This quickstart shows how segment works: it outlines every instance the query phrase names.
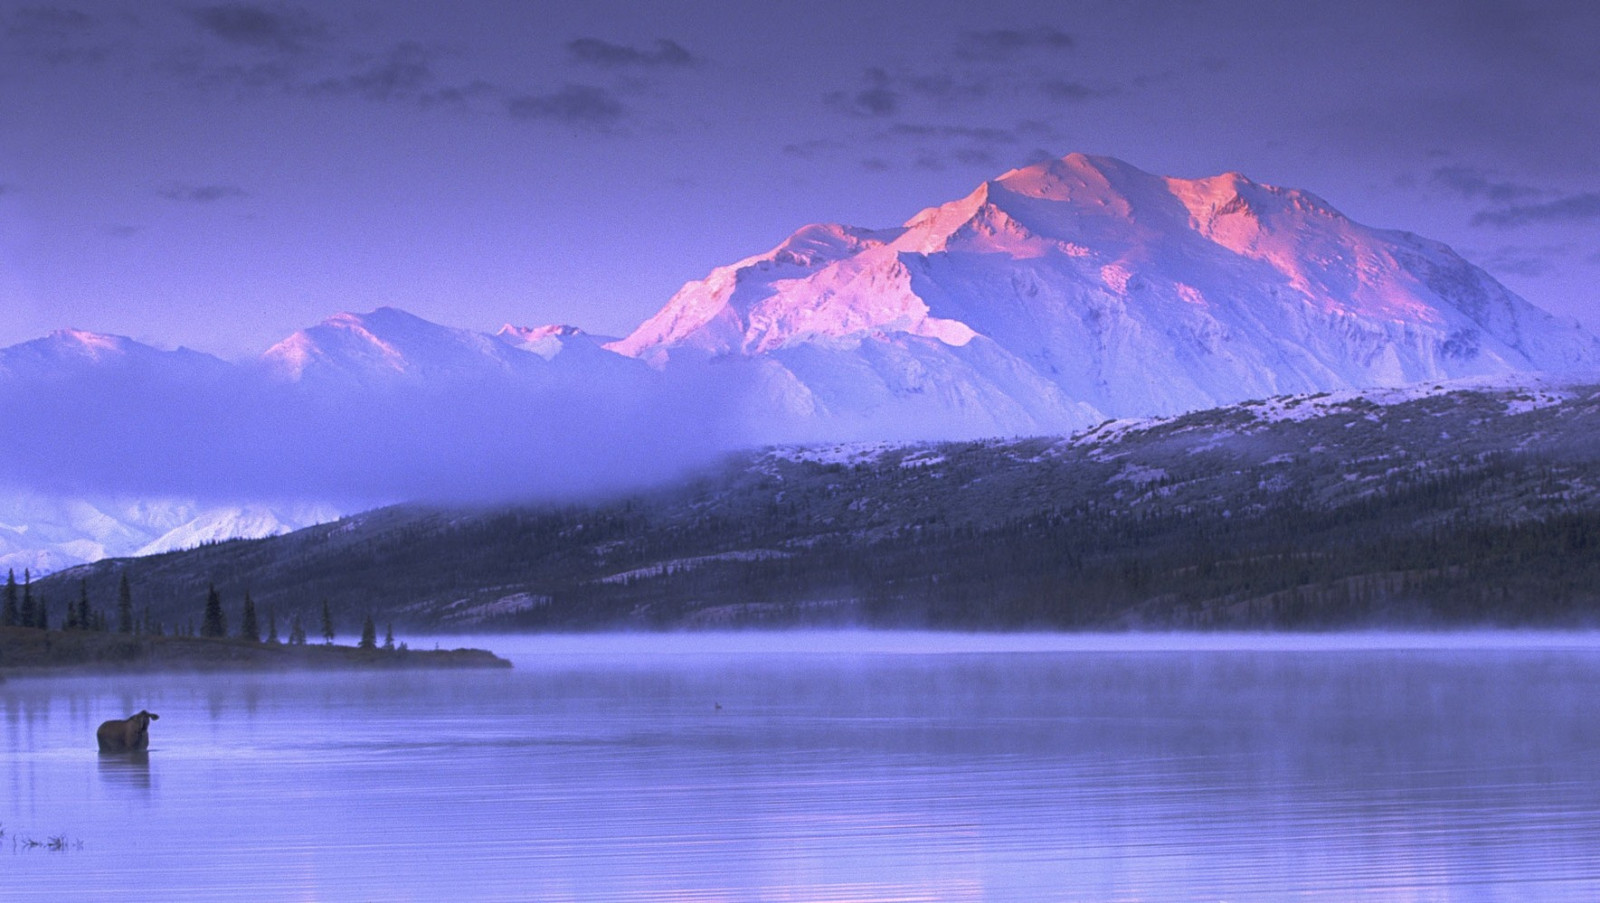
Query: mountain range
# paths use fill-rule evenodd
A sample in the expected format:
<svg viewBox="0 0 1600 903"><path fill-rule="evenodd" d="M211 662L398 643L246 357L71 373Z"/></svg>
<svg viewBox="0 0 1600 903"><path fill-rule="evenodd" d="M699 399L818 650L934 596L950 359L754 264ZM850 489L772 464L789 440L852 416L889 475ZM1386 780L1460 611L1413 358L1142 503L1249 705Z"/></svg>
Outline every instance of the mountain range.
<svg viewBox="0 0 1600 903"><path fill-rule="evenodd" d="M892 228L808 225L775 247L688 283L627 337L599 337L567 325L503 328L494 335L435 324L393 308L339 314L284 339L253 361L229 362L187 349L164 351L128 339L68 329L0 351L0 401L30 426L0 454L0 566L51 569L100 557L143 553L180 543L278 532L374 504L450 494L462 482L479 498L537 495L554 483L585 488L673 475L738 446L854 440L943 440L1072 433L1111 418L1166 416L1271 396L1393 387L1431 381L1600 370L1600 340L1520 298L1446 246L1411 234L1358 225L1309 192L1263 185L1236 173L1191 180L1155 176L1115 159L1075 154L1009 172Z"/></svg>

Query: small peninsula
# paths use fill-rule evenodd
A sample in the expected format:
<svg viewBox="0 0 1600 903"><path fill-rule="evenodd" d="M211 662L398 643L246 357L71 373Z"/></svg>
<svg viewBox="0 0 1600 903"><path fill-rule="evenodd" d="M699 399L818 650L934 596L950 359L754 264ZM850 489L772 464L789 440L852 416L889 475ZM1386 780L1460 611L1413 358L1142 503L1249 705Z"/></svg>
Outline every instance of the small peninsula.
<svg viewBox="0 0 1600 903"><path fill-rule="evenodd" d="M288 644L251 642L245 639L127 634L76 630L49 630L19 627L0 627L0 676L62 672L107 671L127 672L240 670L245 671L511 668L511 662L486 650L467 648L427 650L321 644Z"/></svg>

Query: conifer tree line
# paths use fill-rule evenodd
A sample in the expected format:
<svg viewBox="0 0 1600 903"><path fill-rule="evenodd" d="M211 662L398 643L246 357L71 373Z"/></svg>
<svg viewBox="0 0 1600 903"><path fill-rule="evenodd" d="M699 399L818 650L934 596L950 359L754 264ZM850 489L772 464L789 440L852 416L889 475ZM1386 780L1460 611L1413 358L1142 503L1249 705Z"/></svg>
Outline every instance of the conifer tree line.
<svg viewBox="0 0 1600 903"><path fill-rule="evenodd" d="M80 579L77 598L66 605L61 624L61 629L103 632L115 632L123 634L161 634L160 623L151 622L147 614L143 617L134 609L132 591L126 574L120 578L115 622L92 601L87 580ZM3 608L0 612L0 624L10 627L29 627L37 629L50 629L49 607L45 600L33 592L31 570L26 569L19 587L13 568L8 572L4 590Z"/></svg>
<svg viewBox="0 0 1600 903"><path fill-rule="evenodd" d="M266 613L266 637L262 636L259 614L250 592L246 590L243 597L240 628L237 634L229 635L227 615L220 592L213 583L208 585L198 636L221 639L233 638L255 643L301 645L307 644L307 635L302 614L298 611L291 613L286 640L280 637L276 611L269 607ZM323 599L320 614L320 634L326 644L332 644L337 635L330 603ZM360 649L373 650L379 648L375 619L369 612L364 619L358 645ZM385 626L385 635L380 648L392 651L397 649L392 623ZM195 635L192 627L177 629L177 635ZM125 603L128 596L125 579L122 593ZM398 648L405 649L403 642Z"/></svg>

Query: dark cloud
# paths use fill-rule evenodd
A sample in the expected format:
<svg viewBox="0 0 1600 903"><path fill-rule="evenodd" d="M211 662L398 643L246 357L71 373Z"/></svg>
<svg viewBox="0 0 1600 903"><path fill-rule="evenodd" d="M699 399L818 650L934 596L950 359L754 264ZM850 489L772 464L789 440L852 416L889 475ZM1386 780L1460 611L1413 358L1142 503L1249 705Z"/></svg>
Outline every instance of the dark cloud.
<svg viewBox="0 0 1600 903"><path fill-rule="evenodd" d="M209 184L171 183L158 190L158 195L169 200L192 203L210 203L232 199L247 197L248 193L238 186L229 184Z"/></svg>
<svg viewBox="0 0 1600 903"><path fill-rule="evenodd" d="M1013 59L1025 53L1036 51L1060 52L1070 50L1076 45L1074 37L1053 27L1046 26L1033 29L1002 29L965 33L957 44L954 53L960 59L1000 62Z"/></svg>
<svg viewBox="0 0 1600 903"><path fill-rule="evenodd" d="M699 64L701 60L677 42L662 38L655 42L654 49L641 49L633 46L613 43L595 38L577 38L567 43L566 48L571 56L579 62L602 67L689 67Z"/></svg>
<svg viewBox="0 0 1600 903"><path fill-rule="evenodd" d="M1454 165L1435 168L1429 177L1432 184L1446 188L1469 198L1482 198L1501 203L1511 202L1537 196L1545 192L1534 187L1497 179L1488 171L1464 165Z"/></svg>
<svg viewBox="0 0 1600 903"><path fill-rule="evenodd" d="M1044 148L1034 148L1020 160L1020 166L1024 167L1054 161L1059 159L1064 155Z"/></svg>
<svg viewBox="0 0 1600 903"><path fill-rule="evenodd" d="M549 120L570 125L594 128L613 125L625 115L625 108L609 90L597 86L568 84L556 92L544 94L520 94L508 97L505 102L506 113L514 118L525 120Z"/></svg>
<svg viewBox="0 0 1600 903"><path fill-rule="evenodd" d="M304 52L311 44L324 40L329 34L327 24L306 10L283 7L275 8L239 3L185 9L184 13L201 29L216 38L230 44L288 53Z"/></svg>
<svg viewBox="0 0 1600 903"><path fill-rule="evenodd" d="M1055 101L1078 102L1099 99L1116 95L1120 91L1115 87L1102 87L1092 86L1082 82L1063 78L1049 78L1040 83L1039 90L1048 98Z"/></svg>
<svg viewBox="0 0 1600 903"><path fill-rule="evenodd" d="M904 91L941 102L950 102L977 99L989 95L994 87L990 81L968 73L941 72L937 73L910 73L901 77L899 84Z"/></svg>
<svg viewBox="0 0 1600 903"><path fill-rule="evenodd" d="M1547 202L1527 204L1512 204L1481 211L1472 217L1472 225L1509 228L1538 224L1600 223L1600 193L1587 192L1558 198Z"/></svg>
<svg viewBox="0 0 1600 903"><path fill-rule="evenodd" d="M887 130L886 136L921 139L965 140L986 144L1013 144L1019 141L1018 131L1028 126L1021 127L1017 130L989 127L911 124L901 123L893 126Z"/></svg>
<svg viewBox="0 0 1600 903"><path fill-rule="evenodd" d="M1533 278L1548 274L1558 269L1560 261L1569 257L1571 250L1569 246L1549 245L1539 246L1507 245L1494 250L1483 261L1484 267L1493 273Z"/></svg>
<svg viewBox="0 0 1600 903"><path fill-rule="evenodd" d="M864 86L854 91L834 91L824 96L824 101L834 108L853 115L869 117L885 117L893 115L899 111L901 102L899 92L892 87L893 80L887 71L878 67L871 67L863 72Z"/></svg>
<svg viewBox="0 0 1600 903"><path fill-rule="evenodd" d="M72 7L40 5L21 8L0 19L5 37L20 56L54 65L96 63L103 62L110 53L110 45L102 39L99 19Z"/></svg>
<svg viewBox="0 0 1600 903"><path fill-rule="evenodd" d="M968 148L957 148L949 153L951 157L956 163L969 166L979 166L989 169L996 168L998 164L998 159L994 153L986 149L966 147Z"/></svg>
<svg viewBox="0 0 1600 903"><path fill-rule="evenodd" d="M848 147L845 143L834 139L811 139L805 141L790 143L783 146L782 151L785 155L810 160L835 152L843 151Z"/></svg>
<svg viewBox="0 0 1600 903"><path fill-rule="evenodd" d="M606 88L572 84L545 93L479 79L450 82L439 76L440 62L449 55L444 49L417 41L402 41L381 52L335 57L325 52L300 52L311 40L326 34L320 23L307 24L294 15L243 5L206 8L207 21L232 43L260 48L264 52L248 59L219 58L217 50L191 44L171 54L162 62L162 70L202 90L221 87L251 90L273 90L304 97L346 97L382 104L412 104L423 108L444 107L464 108L524 120L543 120L592 128L612 125L621 120L626 112L621 102Z"/></svg>
<svg viewBox="0 0 1600 903"><path fill-rule="evenodd" d="M437 82L433 69L435 52L416 42L403 42L377 58L362 60L354 71L344 75L319 81L308 89L313 93L352 94L366 99L380 102L423 99L435 90Z"/></svg>

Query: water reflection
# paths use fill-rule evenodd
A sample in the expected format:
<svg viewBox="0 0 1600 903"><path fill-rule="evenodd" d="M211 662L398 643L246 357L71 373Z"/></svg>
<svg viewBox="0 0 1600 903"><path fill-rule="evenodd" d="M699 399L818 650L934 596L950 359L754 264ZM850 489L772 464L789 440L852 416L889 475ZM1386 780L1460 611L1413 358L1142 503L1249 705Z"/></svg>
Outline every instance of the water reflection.
<svg viewBox="0 0 1600 903"><path fill-rule="evenodd" d="M584 653L581 648L519 655L514 673L265 675L11 681L0 689L9 725L0 774L0 821L10 829L83 838L69 872L38 856L7 869L8 893L91 898L115 895L117 876L136 866L168 899L985 900L1227 899L1231 900L1600 900L1600 729L1589 702L1600 693L1600 648L1586 648L1117 650L919 654ZM127 714L127 703L162 712L151 754L89 758L95 723Z"/></svg>
<svg viewBox="0 0 1600 903"><path fill-rule="evenodd" d="M132 752L99 752L97 759L99 777L107 786L132 789L148 793L152 787L150 756L147 750Z"/></svg>

